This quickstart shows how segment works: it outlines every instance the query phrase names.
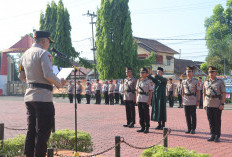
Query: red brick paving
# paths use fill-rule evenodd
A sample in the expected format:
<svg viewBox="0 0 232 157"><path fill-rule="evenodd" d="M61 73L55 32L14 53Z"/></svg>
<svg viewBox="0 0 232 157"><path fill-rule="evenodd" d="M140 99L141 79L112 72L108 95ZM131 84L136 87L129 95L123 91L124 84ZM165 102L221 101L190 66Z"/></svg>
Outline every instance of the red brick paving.
<svg viewBox="0 0 232 157"><path fill-rule="evenodd" d="M78 107L78 129L85 131L90 133L93 139L94 147L94 151L91 153L96 153L106 149L114 145L114 140L115 136L119 136L124 137L125 141L137 146L143 146L143 147L152 145L158 142L162 137L162 131L158 131L153 128L156 127L157 123L151 122L150 134L137 133L136 130L139 129L138 118L138 111L136 117L137 123L134 128L125 128L121 126L125 123L125 110L124 106L117 105L113 106L107 105L94 105L80 104ZM232 157L232 127L231 123L232 115L232 110L227 110L223 111L222 118L222 134L220 143L210 142L206 141L209 136L209 127L205 111L197 109L197 129L195 135L188 135L184 133L186 126L185 118L183 109L173 108L167 108L167 124L166 126L172 129L171 135L169 136L168 141L169 147L174 147L178 146L185 147L189 150L194 150L200 153L206 153L211 154L216 157ZM19 128L26 128L26 110L23 101L12 101L0 100L0 123L4 123L6 127ZM56 113L56 129L74 129L74 105L67 103L55 103ZM121 157L136 157L140 156L143 150L134 149L122 143L121 148ZM14 137L18 134L26 133L23 131L17 131L5 130L5 139ZM113 157L116 151L112 150L102 155L109 157Z"/></svg>

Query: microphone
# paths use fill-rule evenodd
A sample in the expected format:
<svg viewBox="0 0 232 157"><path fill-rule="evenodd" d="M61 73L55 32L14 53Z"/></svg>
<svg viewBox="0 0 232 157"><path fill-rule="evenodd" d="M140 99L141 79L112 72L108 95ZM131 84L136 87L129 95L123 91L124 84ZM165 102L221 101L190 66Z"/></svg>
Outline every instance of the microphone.
<svg viewBox="0 0 232 157"><path fill-rule="evenodd" d="M63 54L65 53L60 52L54 48L52 48L52 52L55 52L56 54L56 56L58 56L62 58L67 58L67 55Z"/></svg>

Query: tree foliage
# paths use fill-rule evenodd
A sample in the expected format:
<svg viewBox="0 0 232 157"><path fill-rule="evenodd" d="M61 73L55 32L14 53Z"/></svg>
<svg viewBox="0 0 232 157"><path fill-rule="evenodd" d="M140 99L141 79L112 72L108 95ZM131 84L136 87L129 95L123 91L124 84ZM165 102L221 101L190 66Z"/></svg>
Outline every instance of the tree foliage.
<svg viewBox="0 0 232 157"><path fill-rule="evenodd" d="M82 59L82 63L86 63L87 64L85 59L80 58L79 53L75 51L74 47L72 45L71 35L71 31L70 16L67 9L65 8L63 3L62 0L59 0L58 5L53 1L52 0L51 4L47 4L47 7L45 13L46 14L42 13L40 15L40 30L42 30L49 31L51 34L51 38L56 42L54 43L49 48L54 47L58 50L65 54L70 61L73 61L78 58L78 59ZM71 65L70 64L55 56L55 54L51 54L53 55L53 63L58 66L61 67L68 67Z"/></svg>
<svg viewBox="0 0 232 157"><path fill-rule="evenodd" d="M101 5L99 10L98 8L97 17L96 43L97 47L97 68L99 75L99 79L116 79L125 77L125 67L132 67L134 72L138 72L138 69L142 66L147 65L147 63L150 63L149 60L138 60L137 48L137 44L134 42L132 34L131 21L130 13L128 5L129 0L101 0ZM154 55L152 56L154 60Z"/></svg>
<svg viewBox="0 0 232 157"><path fill-rule="evenodd" d="M209 50L208 58L207 56L206 60L208 65L213 65L218 67L220 71L220 73L223 73L224 61L225 58L226 68L227 75L229 71L232 67L232 63L231 65L232 59L231 53L232 51L232 0L228 0L225 8L225 10L221 4L216 5L213 11L213 15L205 20L206 34L206 39L208 39L206 43L207 46Z"/></svg>

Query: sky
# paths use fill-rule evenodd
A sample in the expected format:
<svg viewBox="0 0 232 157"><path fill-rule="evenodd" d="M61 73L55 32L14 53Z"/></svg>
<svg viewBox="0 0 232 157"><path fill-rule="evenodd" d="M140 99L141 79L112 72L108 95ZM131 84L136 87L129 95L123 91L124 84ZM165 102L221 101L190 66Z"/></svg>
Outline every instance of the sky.
<svg viewBox="0 0 232 157"><path fill-rule="evenodd" d="M205 61L208 51L204 40L189 40L185 41L181 40L159 40L162 39L205 39L205 30L204 23L205 19L213 14L213 9L217 4L221 4L226 8L226 0L129 0L129 7L131 14L133 36L151 39L155 39L178 52L181 52L180 55L176 55L175 58L187 59L197 61ZM39 23L40 13L45 11L47 4L51 2L50 0L8 0L1 2L0 8L0 51L8 48L12 46L26 34L33 32L33 29L39 29ZM96 13L98 7L99 9L101 0L63 0L64 6L68 9L70 16L70 20L72 28L71 35L74 48L81 53L81 57L84 57L88 59L93 59L93 52L91 51L92 43L91 39L92 33L90 22L90 17L84 15L89 10Z"/></svg>

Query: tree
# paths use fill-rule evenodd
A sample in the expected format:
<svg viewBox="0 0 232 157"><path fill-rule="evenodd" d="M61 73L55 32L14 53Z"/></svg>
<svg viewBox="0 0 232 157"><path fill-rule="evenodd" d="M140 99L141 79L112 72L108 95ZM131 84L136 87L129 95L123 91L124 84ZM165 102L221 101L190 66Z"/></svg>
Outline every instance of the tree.
<svg viewBox="0 0 232 157"><path fill-rule="evenodd" d="M96 44L97 46L97 65L96 67L100 76L98 77L101 79L116 79L125 77L125 67L132 67L134 72L138 72L139 68L149 62L149 59L144 61L138 60L137 49L137 44L133 40L130 13L128 4L129 0L102 0L101 3L100 9L98 9L97 14ZM152 57L154 58L154 54Z"/></svg>
<svg viewBox="0 0 232 157"><path fill-rule="evenodd" d="M220 67L221 72L224 71L224 63L226 63L226 71L227 75L228 73L232 67L232 63L231 65L232 59L231 53L232 51L232 43L231 45L232 39L232 0L228 0L226 5L227 7L225 10L220 4L216 5L213 11L213 15L205 20L206 34L206 39L208 39L206 43L207 46L209 50L208 58L207 56L206 60L208 65L214 65L218 66L219 69ZM218 65L214 64L216 63L220 65Z"/></svg>
<svg viewBox="0 0 232 157"><path fill-rule="evenodd" d="M202 63L200 67L201 71L202 71L207 74L208 72L208 64L206 63Z"/></svg>
<svg viewBox="0 0 232 157"><path fill-rule="evenodd" d="M56 41L49 48L54 47L60 51L65 54L70 61L73 61L77 59L81 60L81 65L87 65L89 69L89 67L90 67L86 60L82 58L80 58L79 53L75 51L74 47L72 46L71 33L71 27L68 10L64 7L62 0L59 0L58 5L53 1L52 0L51 4L47 4L47 7L44 15L42 12L40 15L40 30L49 31L51 34L51 38ZM55 56L54 52L53 55L53 63L58 66L61 67L70 67L70 64Z"/></svg>

